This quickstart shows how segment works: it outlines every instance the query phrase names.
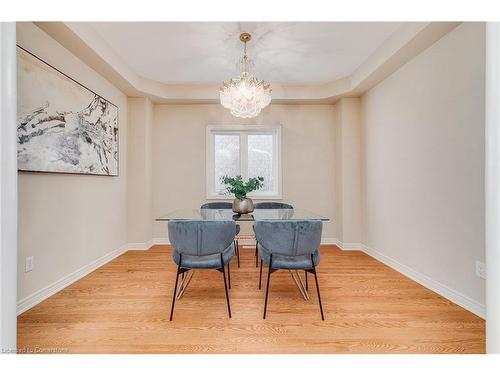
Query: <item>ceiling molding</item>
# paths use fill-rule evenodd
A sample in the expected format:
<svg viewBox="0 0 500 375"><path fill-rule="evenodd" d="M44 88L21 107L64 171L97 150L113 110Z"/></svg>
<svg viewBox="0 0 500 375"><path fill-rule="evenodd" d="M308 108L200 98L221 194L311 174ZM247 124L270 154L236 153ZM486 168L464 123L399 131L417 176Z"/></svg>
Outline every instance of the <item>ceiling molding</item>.
<svg viewBox="0 0 500 375"><path fill-rule="evenodd" d="M460 22L411 22L404 24L389 38L360 66L349 76L326 84L290 85L272 83L273 91L273 103L303 103L308 104L333 103L342 97L359 96L380 82L460 24ZM104 77L127 95L132 97L147 96L155 103L219 103L219 83L195 84L167 84L140 77L121 59L93 28L84 23L42 22L34 22L37 26Z"/></svg>

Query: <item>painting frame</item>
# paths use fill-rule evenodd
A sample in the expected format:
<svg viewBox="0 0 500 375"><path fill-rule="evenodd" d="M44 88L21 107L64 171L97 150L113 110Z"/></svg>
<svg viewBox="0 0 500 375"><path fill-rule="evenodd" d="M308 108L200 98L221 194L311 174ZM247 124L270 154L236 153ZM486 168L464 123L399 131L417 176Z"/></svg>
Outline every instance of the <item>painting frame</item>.
<svg viewBox="0 0 500 375"><path fill-rule="evenodd" d="M56 75L60 75L62 79L66 79L81 88L87 91L116 109L116 142L115 146L116 158L116 173L101 173L85 171L77 172L79 171L66 171L25 169L20 167L18 161L18 172L29 174L31 173L40 174L60 174L88 176L120 177L120 124L119 107L111 101L96 92L87 86L78 81L35 54L22 46L16 43L16 49L25 53L39 62L52 70ZM16 123L16 127L19 128L19 113ZM18 143L19 141L19 135L18 137Z"/></svg>

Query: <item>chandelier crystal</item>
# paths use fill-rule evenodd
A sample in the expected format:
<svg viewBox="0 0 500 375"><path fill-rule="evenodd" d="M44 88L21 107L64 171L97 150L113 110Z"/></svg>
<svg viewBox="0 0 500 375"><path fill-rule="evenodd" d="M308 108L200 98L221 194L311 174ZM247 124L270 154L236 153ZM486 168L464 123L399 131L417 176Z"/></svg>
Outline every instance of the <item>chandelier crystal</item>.
<svg viewBox="0 0 500 375"><path fill-rule="evenodd" d="M239 38L244 44L244 54L242 60L242 71L239 78L231 78L228 82L224 82L220 90L220 98L222 106L229 109L233 116L243 118L251 118L256 116L270 103L272 90L270 84L258 79L254 76L250 76L248 70L248 59L247 55L246 44L251 38L250 33L242 33Z"/></svg>

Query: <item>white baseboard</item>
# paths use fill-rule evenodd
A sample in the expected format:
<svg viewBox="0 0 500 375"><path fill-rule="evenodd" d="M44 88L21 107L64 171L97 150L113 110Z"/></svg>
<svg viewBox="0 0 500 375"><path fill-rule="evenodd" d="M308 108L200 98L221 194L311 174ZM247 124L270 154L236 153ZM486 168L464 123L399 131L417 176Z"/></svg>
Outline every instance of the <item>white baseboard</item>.
<svg viewBox="0 0 500 375"><path fill-rule="evenodd" d="M346 251L351 251L353 250L362 251L363 247L363 244L359 243L344 243L338 240L337 240L336 244L341 250Z"/></svg>
<svg viewBox="0 0 500 375"><path fill-rule="evenodd" d="M321 239L321 245L336 245L338 244L338 240L335 238L329 238L325 237Z"/></svg>
<svg viewBox="0 0 500 375"><path fill-rule="evenodd" d="M365 245L362 245L362 251L411 279L447 299L473 313L484 319L486 315L486 306L443 284L407 266L383 254L376 250Z"/></svg>
<svg viewBox="0 0 500 375"><path fill-rule="evenodd" d="M362 251L363 245L359 243L343 243L337 239L328 237L323 237L321 240L321 245L334 245L338 246L342 250L348 251L351 250L355 250ZM136 246L132 249L142 250L143 249L147 250L150 247L154 245L170 245L169 239L165 238L155 238L150 241L146 243L150 245L142 244L132 244ZM240 245L245 246L255 246L255 241L251 239L240 239L239 241Z"/></svg>
<svg viewBox="0 0 500 375"><path fill-rule="evenodd" d="M155 244L154 239L152 239L148 241L143 243L130 243L126 244L127 250L149 250L149 248Z"/></svg>
<svg viewBox="0 0 500 375"><path fill-rule="evenodd" d="M154 245L170 245L168 238L154 238L146 243L150 246L146 248L146 251L150 247ZM322 238L321 243L323 245L338 245L339 241L334 238ZM238 242L243 246L254 246L256 241L248 239L243 239ZM147 244L132 244L137 246L137 250L142 250ZM359 250L362 248L358 247L355 249ZM350 243L346 245L351 245ZM133 248L128 248L131 249Z"/></svg>
<svg viewBox="0 0 500 375"><path fill-rule="evenodd" d="M129 250L128 244L126 244L113 251L110 252L77 270L32 294L22 299L17 302L17 316L24 312L63 289L100 267Z"/></svg>
<svg viewBox="0 0 500 375"><path fill-rule="evenodd" d="M151 240L152 244L153 245L170 245L170 242L168 238L154 238Z"/></svg>

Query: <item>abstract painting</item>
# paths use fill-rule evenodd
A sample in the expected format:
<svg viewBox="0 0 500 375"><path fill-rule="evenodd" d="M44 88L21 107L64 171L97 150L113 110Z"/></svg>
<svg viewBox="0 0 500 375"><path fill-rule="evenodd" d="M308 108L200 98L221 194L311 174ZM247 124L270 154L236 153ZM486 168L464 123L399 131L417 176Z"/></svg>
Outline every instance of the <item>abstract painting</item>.
<svg viewBox="0 0 500 375"><path fill-rule="evenodd" d="M22 48L18 46L17 50L18 124L18 170L24 171L70 173L117 176L119 161L118 126L118 107L77 82Z"/></svg>

